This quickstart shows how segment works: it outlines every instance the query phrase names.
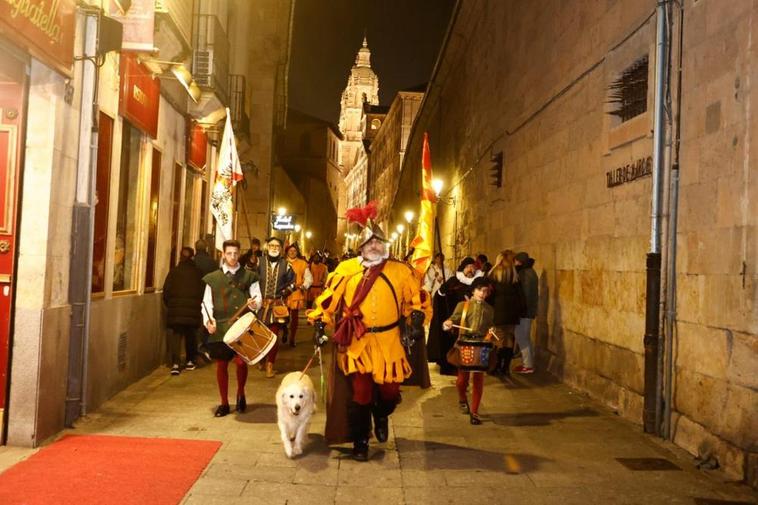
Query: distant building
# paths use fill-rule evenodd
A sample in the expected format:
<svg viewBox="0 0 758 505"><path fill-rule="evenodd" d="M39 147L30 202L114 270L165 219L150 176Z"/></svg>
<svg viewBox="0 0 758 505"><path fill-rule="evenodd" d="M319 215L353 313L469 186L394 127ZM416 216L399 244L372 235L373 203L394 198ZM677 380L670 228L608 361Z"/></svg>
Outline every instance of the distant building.
<svg viewBox="0 0 758 505"><path fill-rule="evenodd" d="M312 248L336 250L335 243L340 190L343 180L338 161L341 136L335 125L326 121L289 108L287 119L287 126L278 149L278 156L285 172L304 202L304 213L296 218L301 227L300 233L293 234L292 239L298 241L306 252ZM274 200L282 203L287 196L280 188L274 187ZM308 231L312 234L310 240L305 236Z"/></svg>

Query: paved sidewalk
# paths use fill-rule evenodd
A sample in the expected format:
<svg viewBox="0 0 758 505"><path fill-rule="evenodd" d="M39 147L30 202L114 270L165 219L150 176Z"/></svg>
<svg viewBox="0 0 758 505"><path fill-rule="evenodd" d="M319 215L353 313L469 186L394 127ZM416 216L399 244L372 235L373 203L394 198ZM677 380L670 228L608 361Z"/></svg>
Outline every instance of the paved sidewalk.
<svg viewBox="0 0 758 505"><path fill-rule="evenodd" d="M482 408L484 425L472 427L459 411L452 378L434 374L432 389L404 388L403 402L391 419L390 441L382 445L373 443L368 464L351 461L347 446L329 449L322 436L325 418L322 407L312 421L310 441L302 457L290 461L283 453L276 424L274 393L283 374L268 380L256 367L251 368L247 387L248 413L217 419L212 416L217 401L214 366L206 366L173 378L164 367L121 393L67 432L220 440L224 444L183 502L187 505L284 504L488 504L511 503L532 505L551 504L716 504L731 500L743 503L756 503L756 495L748 487L721 482L719 473L694 470L692 458L680 450L642 434L640 428L621 419L567 387L540 376L521 376L509 385L487 377ZM631 471L615 458L664 458L681 469L664 471ZM311 350L303 344L296 349L282 348L277 365L280 371L303 368ZM235 398L234 368L230 366L230 398ZM309 373L318 385L318 368ZM18 450L6 458L19 458Z"/></svg>

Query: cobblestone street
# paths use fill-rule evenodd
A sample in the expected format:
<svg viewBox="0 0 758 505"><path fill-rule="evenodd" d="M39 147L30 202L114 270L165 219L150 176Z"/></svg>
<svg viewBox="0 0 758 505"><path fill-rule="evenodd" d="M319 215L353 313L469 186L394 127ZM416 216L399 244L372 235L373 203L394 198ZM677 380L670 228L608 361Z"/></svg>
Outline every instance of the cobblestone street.
<svg viewBox="0 0 758 505"><path fill-rule="evenodd" d="M214 367L206 366L173 378L164 367L133 385L79 422L71 433L219 440L224 444L184 500L185 505L366 503L376 504L469 503L585 504L590 503L646 504L694 504L727 503L705 499L754 503L757 497L747 487L721 482L719 473L695 470L692 458L669 444L664 444L642 434L641 428L621 419L584 396L542 375L516 377L512 384L487 377L482 409L484 425L472 427L458 409L452 378L434 373L432 389L404 388L403 401L391 419L390 440L385 444L372 444L369 463L354 463L346 446L329 449L322 438L325 417L322 404L314 418L304 456L291 461L284 456L277 428L274 393L283 375L269 380L253 366L247 388L248 412L219 419L212 417L217 400ZM615 458L664 458L681 470L631 471ZM309 345L281 351L278 366L281 371L299 368L308 360ZM9 447L0 449L0 470L34 451ZM318 367L309 373L318 385Z"/></svg>

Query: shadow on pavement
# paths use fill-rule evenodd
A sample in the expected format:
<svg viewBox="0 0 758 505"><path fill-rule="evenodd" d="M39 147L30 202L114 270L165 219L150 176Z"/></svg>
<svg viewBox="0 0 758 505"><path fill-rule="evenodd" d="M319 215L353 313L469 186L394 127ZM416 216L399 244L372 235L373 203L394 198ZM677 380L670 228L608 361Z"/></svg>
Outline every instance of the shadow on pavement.
<svg viewBox="0 0 758 505"><path fill-rule="evenodd" d="M243 414L236 414L236 419L245 423L268 424L277 424L277 419L276 406L270 404L258 403L247 405L247 411Z"/></svg>
<svg viewBox="0 0 758 505"><path fill-rule="evenodd" d="M503 426L544 426L549 425L554 421L560 420L573 417L594 417L599 416L599 413L589 408L585 408L559 412L520 413L508 414L490 414L487 418L495 424Z"/></svg>
<svg viewBox="0 0 758 505"><path fill-rule="evenodd" d="M535 455L519 453L502 453L437 442L396 438L396 443L401 456L402 469L435 470L485 470L510 474L517 474L533 472L539 469L541 465L552 460Z"/></svg>

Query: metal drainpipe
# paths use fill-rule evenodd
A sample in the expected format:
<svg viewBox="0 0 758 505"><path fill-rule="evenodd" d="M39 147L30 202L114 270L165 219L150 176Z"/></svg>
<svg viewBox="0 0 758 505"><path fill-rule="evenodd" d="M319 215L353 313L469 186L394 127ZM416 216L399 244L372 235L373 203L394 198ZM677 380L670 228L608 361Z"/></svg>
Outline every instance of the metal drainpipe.
<svg viewBox="0 0 758 505"><path fill-rule="evenodd" d="M647 275L646 298L646 311L644 345L645 352L644 363L644 399L643 424L645 433L655 433L659 430L655 422L660 412L659 396L660 382L658 367L660 328L661 250L661 221L662 181L665 158L665 135L664 112L667 49L667 24L666 1L660 0L657 6L657 40L656 57L653 152L651 236L650 247L646 262Z"/></svg>
<svg viewBox="0 0 758 505"><path fill-rule="evenodd" d="M684 6L680 2L679 7L678 61L677 66L677 86L674 147L674 152L670 185L668 244L668 259L667 272L668 278L666 298L667 302L667 308L665 316L665 331L664 335L666 352L664 370L663 417L662 438L671 439L671 424L673 385L673 348L676 316L676 269L677 229L679 186L679 163L681 112L682 75Z"/></svg>
<svg viewBox="0 0 758 505"><path fill-rule="evenodd" d="M84 25L82 69L81 77L82 83L80 110L80 123L76 194L72 215L72 236L69 273L69 299L72 309L64 424L69 428L77 418L86 414L86 390L88 343L90 316L90 296L92 269L92 251L94 224L95 181L98 139L97 116L98 111L97 102L98 72L95 63L99 34L99 12L94 10L82 10L85 16Z"/></svg>

